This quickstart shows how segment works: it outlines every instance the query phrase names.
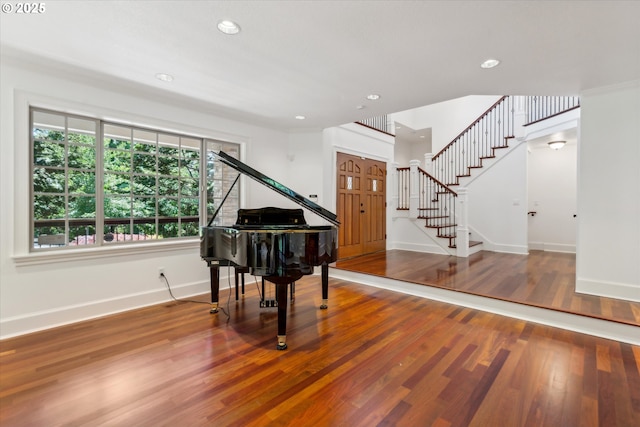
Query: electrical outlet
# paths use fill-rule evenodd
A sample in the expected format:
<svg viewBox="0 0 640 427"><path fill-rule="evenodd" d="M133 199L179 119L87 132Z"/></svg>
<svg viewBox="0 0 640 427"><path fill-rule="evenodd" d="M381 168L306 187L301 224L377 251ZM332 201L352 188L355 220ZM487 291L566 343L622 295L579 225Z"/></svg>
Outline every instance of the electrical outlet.
<svg viewBox="0 0 640 427"><path fill-rule="evenodd" d="M158 270L158 277L161 278L164 274L164 267L159 267Z"/></svg>

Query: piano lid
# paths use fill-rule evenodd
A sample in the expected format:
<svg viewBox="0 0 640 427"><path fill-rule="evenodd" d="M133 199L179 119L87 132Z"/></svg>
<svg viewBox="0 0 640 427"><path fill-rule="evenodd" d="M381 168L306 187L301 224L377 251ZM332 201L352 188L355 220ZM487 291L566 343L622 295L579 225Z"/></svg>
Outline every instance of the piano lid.
<svg viewBox="0 0 640 427"><path fill-rule="evenodd" d="M248 176L293 201L299 205L310 210L331 223L337 226L340 224L337 220L337 215L331 212L269 177L254 169L242 162L221 151L214 154L221 162L233 168L239 172Z"/></svg>

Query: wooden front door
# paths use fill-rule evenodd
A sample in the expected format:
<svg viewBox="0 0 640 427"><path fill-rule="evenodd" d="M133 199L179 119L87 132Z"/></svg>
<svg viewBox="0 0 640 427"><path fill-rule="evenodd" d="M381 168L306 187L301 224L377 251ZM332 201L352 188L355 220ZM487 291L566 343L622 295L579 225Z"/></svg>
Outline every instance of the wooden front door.
<svg viewBox="0 0 640 427"><path fill-rule="evenodd" d="M346 258L379 251L386 249L386 163L341 153L337 153L337 215L341 225L339 229L339 258Z"/></svg>

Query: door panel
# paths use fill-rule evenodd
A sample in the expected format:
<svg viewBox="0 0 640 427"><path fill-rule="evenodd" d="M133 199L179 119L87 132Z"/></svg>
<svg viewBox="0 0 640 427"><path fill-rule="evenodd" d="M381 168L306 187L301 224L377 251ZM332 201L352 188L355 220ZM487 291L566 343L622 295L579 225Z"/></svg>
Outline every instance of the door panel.
<svg viewBox="0 0 640 427"><path fill-rule="evenodd" d="M385 249L386 245L386 198L385 193L386 163L349 155L338 152L337 169L337 211L338 219L341 223L339 234L339 258L346 258Z"/></svg>

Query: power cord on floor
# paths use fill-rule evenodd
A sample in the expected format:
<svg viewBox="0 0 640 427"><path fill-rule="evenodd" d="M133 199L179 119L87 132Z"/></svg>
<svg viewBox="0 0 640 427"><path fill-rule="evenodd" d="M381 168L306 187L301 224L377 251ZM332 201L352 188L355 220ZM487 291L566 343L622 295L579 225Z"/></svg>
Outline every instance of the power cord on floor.
<svg viewBox="0 0 640 427"><path fill-rule="evenodd" d="M164 280L167 286L168 291L172 299L177 302L195 303L204 304L210 305L210 303L205 301L201 301L188 299L179 299L174 296L171 289L168 279L164 273L160 273L160 275ZM229 306L230 304L230 298L231 290L228 296L227 307L226 311L223 306L219 307L226 316L228 321L230 318L229 312L230 312ZM228 274L229 285L230 287L230 279Z"/></svg>

